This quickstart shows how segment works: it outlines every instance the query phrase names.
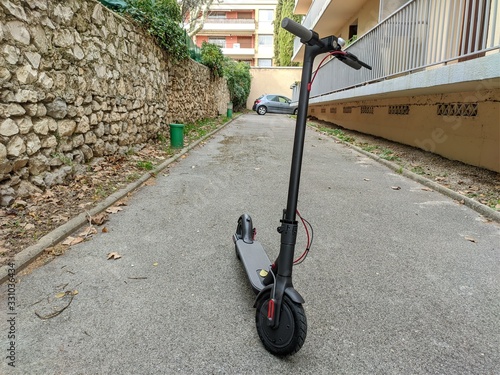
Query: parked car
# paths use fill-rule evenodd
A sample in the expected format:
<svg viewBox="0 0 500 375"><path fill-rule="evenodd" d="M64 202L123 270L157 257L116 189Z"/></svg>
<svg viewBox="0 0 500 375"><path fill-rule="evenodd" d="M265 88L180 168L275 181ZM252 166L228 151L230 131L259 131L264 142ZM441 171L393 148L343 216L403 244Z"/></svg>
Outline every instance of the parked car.
<svg viewBox="0 0 500 375"><path fill-rule="evenodd" d="M292 114L296 115L298 110L298 105L291 105L291 100L285 96L273 94L267 94L261 96L255 100L252 110L256 111L260 115L265 115L267 112L272 113L279 113Z"/></svg>

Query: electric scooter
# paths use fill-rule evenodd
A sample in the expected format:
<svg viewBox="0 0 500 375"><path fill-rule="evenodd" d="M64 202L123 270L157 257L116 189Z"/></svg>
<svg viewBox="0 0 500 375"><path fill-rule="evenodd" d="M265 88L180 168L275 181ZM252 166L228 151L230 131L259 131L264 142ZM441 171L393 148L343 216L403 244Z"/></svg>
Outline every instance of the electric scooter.
<svg viewBox="0 0 500 375"><path fill-rule="evenodd" d="M287 205L283 212L281 224L277 229L281 236L281 242L279 254L275 262L272 264L261 244L255 240L255 232L251 217L247 214L241 215L238 220L236 232L233 236L237 258L242 262L253 290L257 295L254 305L256 309L255 321L258 334L265 348L274 355L283 356L297 353L304 343L307 333L307 321L303 307L304 299L293 287L292 278L292 271L294 263L294 256L298 227L297 215L304 221L298 214L297 207L309 96L312 83L311 79L314 60L318 55L328 53L358 71L362 66L371 70L370 66L360 61L355 55L341 50L345 42L333 35L320 39L317 33L288 18L284 18L280 26L300 38L301 42L305 44L304 60L302 72L290 175ZM311 247L309 242L306 252Z"/></svg>

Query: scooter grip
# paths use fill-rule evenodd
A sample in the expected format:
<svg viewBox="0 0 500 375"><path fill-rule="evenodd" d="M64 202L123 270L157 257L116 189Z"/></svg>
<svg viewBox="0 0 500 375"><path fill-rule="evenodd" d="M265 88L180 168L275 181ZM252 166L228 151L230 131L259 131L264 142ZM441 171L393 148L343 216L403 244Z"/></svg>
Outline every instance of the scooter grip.
<svg viewBox="0 0 500 375"><path fill-rule="evenodd" d="M362 67L361 66L358 61L355 61L348 58L343 58L339 60L341 61L352 68L358 70Z"/></svg>
<svg viewBox="0 0 500 375"><path fill-rule="evenodd" d="M313 32L300 24L294 21L287 17L283 18L283 19L281 23L281 27L295 35L300 38L303 43L306 43L310 41L313 37Z"/></svg>

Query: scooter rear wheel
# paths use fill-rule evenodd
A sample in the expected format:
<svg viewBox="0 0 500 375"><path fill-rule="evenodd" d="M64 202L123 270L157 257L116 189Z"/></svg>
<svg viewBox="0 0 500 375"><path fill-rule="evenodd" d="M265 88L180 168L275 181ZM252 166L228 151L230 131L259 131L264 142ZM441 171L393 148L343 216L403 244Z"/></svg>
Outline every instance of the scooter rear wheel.
<svg viewBox="0 0 500 375"><path fill-rule="evenodd" d="M290 298L285 295L281 307L280 323L277 328L270 327L268 324L267 314L269 302L269 297L260 299L256 308L256 326L258 334L266 350L275 355L282 356L294 354L300 350L305 340L307 332L307 322L304 310L301 304L293 302Z"/></svg>

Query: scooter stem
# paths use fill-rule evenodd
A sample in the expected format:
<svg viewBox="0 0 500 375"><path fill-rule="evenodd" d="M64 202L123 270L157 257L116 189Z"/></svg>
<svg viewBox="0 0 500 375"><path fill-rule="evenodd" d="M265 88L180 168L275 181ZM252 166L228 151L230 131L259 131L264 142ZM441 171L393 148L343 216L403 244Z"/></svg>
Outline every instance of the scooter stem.
<svg viewBox="0 0 500 375"><path fill-rule="evenodd" d="M308 50L315 49L316 46L313 47L306 45L305 57L302 71L301 84L299 96L298 113L296 123L294 143L291 166L287 206L285 217L286 221L292 222L296 221L296 212L298 199L303 153L305 138L306 122L307 116L309 95L308 84L311 81L313 61L315 56Z"/></svg>
<svg viewBox="0 0 500 375"><path fill-rule="evenodd" d="M317 39L317 33L305 46L304 59L299 97L298 112L296 124L293 151L292 156L287 205L280 229L281 237L281 244L279 256L277 262L279 276L290 277L292 273L296 234L297 230L296 212L297 208L302 163L304 146L309 96L309 84L311 81L314 58L319 54L328 52L332 50L332 38Z"/></svg>

